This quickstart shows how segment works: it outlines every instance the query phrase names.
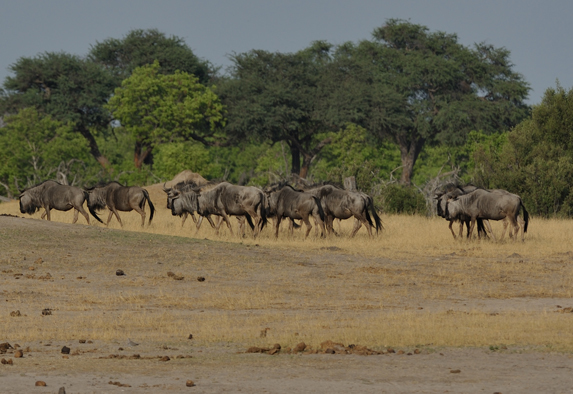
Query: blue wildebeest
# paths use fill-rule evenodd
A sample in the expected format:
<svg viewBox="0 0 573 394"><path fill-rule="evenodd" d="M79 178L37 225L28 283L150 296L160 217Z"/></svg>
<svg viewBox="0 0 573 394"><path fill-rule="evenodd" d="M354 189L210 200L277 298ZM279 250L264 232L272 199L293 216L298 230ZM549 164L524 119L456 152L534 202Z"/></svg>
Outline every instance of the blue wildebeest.
<svg viewBox="0 0 573 394"><path fill-rule="evenodd" d="M42 214L41 219L47 216L47 220L51 220L50 210L54 209L62 211L67 211L74 208L74 215L73 224L77 222L79 212L85 217L89 225L89 216L82 206L88 197L87 193L78 187L64 185L52 180L48 180L37 185L26 189L20 194L19 198L20 212L23 213L32 214L42 207L45 211Z"/></svg>
<svg viewBox="0 0 573 394"><path fill-rule="evenodd" d="M348 191L328 184L327 185L313 186L304 190L320 199L326 218L326 228L329 232L334 233L333 224L334 219L339 219L343 220L352 217L356 218L354 227L351 233L353 238L363 223L370 237L372 237L372 228L376 228L376 233L382 229L382 225L381 220L374 207L372 198L364 193ZM373 223L370 213L374 219Z"/></svg>
<svg viewBox="0 0 573 394"><path fill-rule="evenodd" d="M445 214L446 204L448 199L472 192L478 188L472 185L458 186L450 184L446 186L443 192L437 193L434 198L437 200L437 212L438 216L442 217L449 221L449 228L455 240L456 236L452 227L454 222L459 221L459 237L462 237L464 224L466 225L468 238L470 234L470 220L471 218L460 213L457 217L453 218L447 219ZM483 219L479 218L477 220L478 234L478 238L487 237L487 234L484 227ZM493 237L494 237L489 221L485 220Z"/></svg>
<svg viewBox="0 0 573 394"><path fill-rule="evenodd" d="M478 189L474 191L463 195L450 198L446 203L445 215L447 220L462 215L470 217L471 224L469 237L471 237L477 219L500 220L504 220L504 228L500 240L503 240L508 223L512 226L515 232L515 238L516 240L520 227L517 220L521 210L523 211L523 222L521 236L523 242L524 234L528 230L529 215L520 197L503 190L498 190L490 191L482 189ZM509 237L513 237L510 229Z"/></svg>
<svg viewBox="0 0 573 394"><path fill-rule="evenodd" d="M176 190L164 189L171 199L172 215L182 215L186 212L192 213L196 212L201 216L197 222L197 232L204 216L218 234L221 223L225 221L232 235L232 227L229 220L229 216L236 216L239 222L239 235L244 235L244 224L245 218L253 232L253 236L257 236L266 223L266 214L264 204L264 196L261 190L253 187L238 186L225 182L204 185L184 192ZM211 215L221 216L222 220L216 224L211 219ZM254 217L256 225L251 221Z"/></svg>
<svg viewBox="0 0 573 394"><path fill-rule="evenodd" d="M134 210L140 214L142 219L141 226L144 226L146 215L144 208L146 200L150 209L149 225L153 218L155 210L154 206L149 197L147 190L137 186L126 187L115 181L109 183L102 185L97 185L91 188L86 189L89 195L88 202L88 206L90 213L96 217L96 210L107 208L110 210L106 225L111 221L112 215L115 215L122 228L124 226L117 211L128 212Z"/></svg>
<svg viewBox="0 0 573 394"><path fill-rule="evenodd" d="M324 222L326 219L325 214L319 199L314 195L295 189L289 185L279 185L265 191L267 204L267 212L276 218L275 225L275 237L278 237L280 223L283 218L290 218L292 224L296 218L303 221L307 227L305 238L307 238L312 228L308 217L312 216L320 228L322 237L324 237L326 232ZM293 230L292 225L290 228L290 233L292 236Z"/></svg>
<svg viewBox="0 0 573 394"><path fill-rule="evenodd" d="M176 191L182 192L186 192L191 191L195 188L200 187L196 183L191 181L192 182L180 182L174 185L170 188L167 188L165 183L163 189L167 196L167 209L171 210L171 203ZM181 214L182 220L181 227L183 227L186 220L189 214L196 226L197 224L197 220L194 215L194 212L189 211L185 211Z"/></svg>

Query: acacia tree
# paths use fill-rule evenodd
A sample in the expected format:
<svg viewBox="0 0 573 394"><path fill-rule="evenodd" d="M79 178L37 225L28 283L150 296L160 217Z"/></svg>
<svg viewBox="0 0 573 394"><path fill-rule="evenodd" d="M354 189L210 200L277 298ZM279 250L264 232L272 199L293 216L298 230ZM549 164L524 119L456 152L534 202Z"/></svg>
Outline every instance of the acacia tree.
<svg viewBox="0 0 573 394"><path fill-rule="evenodd" d="M331 59L329 53L331 46L322 42L318 42L309 48L295 53L273 53L261 50L256 50L232 56L233 66L230 77L219 82L217 92L228 110L226 132L231 142L249 139L259 142L264 141L276 142L285 141L289 146L292 160L291 171L305 178L312 162L324 146L330 143L331 139L325 133L337 130L339 125L328 111L331 84L327 82L327 71Z"/></svg>
<svg viewBox="0 0 573 394"><path fill-rule="evenodd" d="M195 75L202 84L208 82L211 72L209 63L198 58L187 45L182 38L175 36L168 37L163 33L155 29L134 29L121 39L111 38L98 42L91 47L88 59L102 65L116 76L117 86L137 68L157 61L161 68L161 72L165 74L172 74L177 70Z"/></svg>
<svg viewBox="0 0 573 394"><path fill-rule="evenodd" d="M102 67L96 64L66 53L47 53L31 58L22 57L8 68L15 74L7 77L4 83L5 93L0 101L0 114L14 114L23 108L32 107L45 114L50 115L56 120L72 124L73 131L84 137L88 144L92 156L104 167L109 167L109 160L101 153L93 133L106 131L110 118L109 113L103 107L115 87L112 75Z"/></svg>
<svg viewBox="0 0 573 394"><path fill-rule="evenodd" d="M206 145L213 145L222 137L216 133L222 127L223 117L223 107L218 98L210 89L200 84L195 76L177 71L173 74L160 74L160 64L156 61L152 64L136 68L130 77L124 80L121 87L116 89L106 108L112 112L114 118L120 121L121 125L133 135L136 141L134 159L135 165L138 169L151 154L154 147L160 143L194 139Z"/></svg>
<svg viewBox="0 0 573 394"><path fill-rule="evenodd" d="M525 118L529 109L524 102L530 89L521 75L513 71L508 50L481 43L469 48L458 43L457 35L440 32L429 32L426 27L400 20L390 19L386 25L375 30L372 41L365 40L357 44L347 43L337 49L335 57L344 67L338 68L339 80L351 79L355 88L342 90L341 95L349 98L340 101L342 107L351 114L352 120L362 125L380 139L391 138L398 146L401 153L402 169L401 184L410 185L414 165L424 146L429 143L461 144L470 130L479 130L489 133L507 130ZM344 105L344 100L352 106Z"/></svg>

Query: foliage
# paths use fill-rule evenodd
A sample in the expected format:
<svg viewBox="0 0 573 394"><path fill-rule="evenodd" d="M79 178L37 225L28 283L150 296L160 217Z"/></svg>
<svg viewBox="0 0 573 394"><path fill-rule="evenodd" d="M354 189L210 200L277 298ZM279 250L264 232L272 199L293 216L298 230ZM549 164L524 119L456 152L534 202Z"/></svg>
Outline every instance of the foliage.
<svg viewBox="0 0 573 394"><path fill-rule="evenodd" d="M9 152L0 163L0 182L4 187L9 195L17 195L20 188L31 186L47 179L55 179L61 172L60 177L66 176L67 180L70 184L81 184L86 173L85 166L96 163L90 158L88 147L85 139L73 132L71 125L65 125L48 115L43 116L33 108L27 108L5 119L5 126L0 129L0 152Z"/></svg>
<svg viewBox="0 0 573 394"><path fill-rule="evenodd" d="M534 106L531 119L522 122L507 135L507 140L503 145L479 144L475 152L476 167L473 174L477 184L491 188L503 188L520 195L531 212L545 217L557 215L569 217L573 215L573 134L571 130L571 120L573 120L573 89L568 91L559 86L546 90L541 104Z"/></svg>
<svg viewBox="0 0 573 394"><path fill-rule="evenodd" d="M205 143L218 137L216 133L223 120L223 108L217 96L208 88L200 84L197 78L192 75L177 71L173 74L165 75L160 73L160 67L158 61L152 64L140 67L134 70L131 76L122 82L122 87L115 90L115 94L110 99L106 107L112 112L115 119L119 120L124 128L134 136L136 142L135 161L136 167L140 168L147 156L151 154L156 145L167 142L185 140L191 138Z"/></svg>
<svg viewBox="0 0 573 394"><path fill-rule="evenodd" d="M381 188L380 194L374 199L381 210L386 213L400 213L425 215L427 212L426 202L422 194L413 187L409 187L395 183L390 183Z"/></svg>
<svg viewBox="0 0 573 394"><path fill-rule="evenodd" d="M506 130L525 118L528 110L524 102L529 89L522 76L513 71L508 50L478 43L472 50L460 44L456 35L442 32L429 32L426 27L401 20L391 19L386 24L373 32L374 41L363 41L357 44L347 43L340 46L334 56L343 67L338 68L341 80L352 80L355 87L349 90L345 84L343 91L348 97L349 112L354 110L353 121L362 125L379 138L389 138L400 147L402 166L401 183L410 184L413 167L424 145L442 143L454 145L464 144L468 131L478 129L488 133Z"/></svg>
<svg viewBox="0 0 573 394"><path fill-rule="evenodd" d="M267 142L274 143L283 141L288 145L291 152L291 171L305 178L308 174L309 167L316 156L330 141L329 137L324 138L325 132L338 130L340 126L329 113L329 94L333 84L328 81L329 52L331 45L321 42L317 42L307 49L294 53L273 53L261 50L256 50L232 56L233 64L231 77L221 80L217 91L228 110L227 134L236 141L247 140L257 143Z"/></svg>
<svg viewBox="0 0 573 394"><path fill-rule="evenodd" d="M174 36L169 37L155 29L134 29L121 39L109 38L92 46L88 57L91 61L103 65L113 73L118 87L123 79L127 79L136 68L153 63L157 61L163 74L173 74L177 71L195 75L201 83L208 83L211 66L206 62L199 59L181 38Z"/></svg>
<svg viewBox="0 0 573 394"><path fill-rule="evenodd" d="M31 107L51 116L55 119L72 126L72 130L85 138L88 143L92 155L102 166L107 167L110 162L101 154L95 138L96 133L105 133L110 119L109 114L103 107L113 90L114 86L112 77L103 67L82 59L76 56L64 53L47 53L31 58L20 57L9 69L16 75L7 77L4 83L6 93L0 102L0 113L16 113L21 109Z"/></svg>

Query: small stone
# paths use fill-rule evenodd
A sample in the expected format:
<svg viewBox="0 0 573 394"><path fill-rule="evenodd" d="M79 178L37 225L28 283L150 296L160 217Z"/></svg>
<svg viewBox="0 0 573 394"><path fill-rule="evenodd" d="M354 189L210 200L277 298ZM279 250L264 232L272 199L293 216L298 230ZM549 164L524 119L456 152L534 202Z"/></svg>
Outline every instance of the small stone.
<svg viewBox="0 0 573 394"><path fill-rule="evenodd" d="M281 345L277 343L273 345L272 349L276 349L280 350L281 349Z"/></svg>
<svg viewBox="0 0 573 394"><path fill-rule="evenodd" d="M297 353L300 352L304 351L306 348L306 344L303 342L301 342L294 347L293 352Z"/></svg>
<svg viewBox="0 0 573 394"><path fill-rule="evenodd" d="M176 280L182 280L185 278L182 276L175 275L174 277L173 275L173 279Z"/></svg>
<svg viewBox="0 0 573 394"><path fill-rule="evenodd" d="M190 333L188 339L193 339L193 335L191 334Z"/></svg>
<svg viewBox="0 0 573 394"><path fill-rule="evenodd" d="M171 272L167 272L167 276L170 277L174 277L176 274L170 271Z"/></svg>
<svg viewBox="0 0 573 394"><path fill-rule="evenodd" d="M17 358L22 358L23 356L23 352L22 350L18 350L14 353L14 357Z"/></svg>
<svg viewBox="0 0 573 394"><path fill-rule="evenodd" d="M201 276L197 277L197 280L200 282L204 282L205 280L205 278Z"/></svg>
<svg viewBox="0 0 573 394"><path fill-rule="evenodd" d="M119 269L116 271L116 275L119 276L125 276L125 274L123 270Z"/></svg>
<svg viewBox="0 0 573 394"><path fill-rule="evenodd" d="M36 381L35 386L40 386L44 387L48 385L43 381Z"/></svg>
<svg viewBox="0 0 573 394"><path fill-rule="evenodd" d="M188 387L192 387L196 385L195 384L192 380L187 380L186 382L186 386Z"/></svg>
<svg viewBox="0 0 573 394"><path fill-rule="evenodd" d="M396 354L401 355L403 355L405 352L403 350L399 350Z"/></svg>
<svg viewBox="0 0 573 394"><path fill-rule="evenodd" d="M10 314L11 317L20 317L21 315L20 311L18 310L14 311L13 310Z"/></svg>
<svg viewBox="0 0 573 394"><path fill-rule="evenodd" d="M39 258L35 260L35 264L41 264L43 261L43 259L41 258Z"/></svg>
<svg viewBox="0 0 573 394"><path fill-rule="evenodd" d="M81 344L85 344L86 342L86 340L84 339L80 339L79 342Z"/></svg>
<svg viewBox="0 0 573 394"><path fill-rule="evenodd" d="M419 354L422 352L418 349L415 349L414 352L414 354Z"/></svg>
<svg viewBox="0 0 573 394"><path fill-rule="evenodd" d="M47 308L42 310L42 315L45 316L52 315L52 313L51 309Z"/></svg>
<svg viewBox="0 0 573 394"><path fill-rule="evenodd" d="M63 346L61 350L61 353L64 354L69 354L71 349L69 347L65 346Z"/></svg>
<svg viewBox="0 0 573 394"><path fill-rule="evenodd" d="M387 351L387 353L396 353L394 349L392 348L388 348Z"/></svg>
<svg viewBox="0 0 573 394"><path fill-rule="evenodd" d="M280 352L280 349L272 348L274 349L269 350L268 354L270 355L274 355Z"/></svg>
<svg viewBox="0 0 573 394"><path fill-rule="evenodd" d="M461 372L461 370L457 369L455 370L450 370L450 373L452 373L456 374Z"/></svg>
<svg viewBox="0 0 573 394"><path fill-rule="evenodd" d="M159 360L163 362L170 361L170 358L168 356L164 356Z"/></svg>
<svg viewBox="0 0 573 394"><path fill-rule="evenodd" d="M58 394L66 394L65 387L60 387L59 392L58 390Z"/></svg>
<svg viewBox="0 0 573 394"><path fill-rule="evenodd" d="M329 348L325 350L325 353L328 354L335 354L335 350L331 348Z"/></svg>
<svg viewBox="0 0 573 394"><path fill-rule="evenodd" d="M0 361L0 363L5 365L6 363L7 365L7 360L4 358L3 357Z"/></svg>
<svg viewBox="0 0 573 394"><path fill-rule="evenodd" d="M13 361L11 358L7 360L6 364L9 365L13 365Z"/></svg>

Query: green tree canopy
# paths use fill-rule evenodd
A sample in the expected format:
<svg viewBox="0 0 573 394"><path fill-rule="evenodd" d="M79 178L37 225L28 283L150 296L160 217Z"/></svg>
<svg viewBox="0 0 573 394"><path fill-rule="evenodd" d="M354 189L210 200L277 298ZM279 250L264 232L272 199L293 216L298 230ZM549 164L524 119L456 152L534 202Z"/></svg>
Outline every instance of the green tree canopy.
<svg viewBox="0 0 573 394"><path fill-rule="evenodd" d="M134 160L137 168L140 168L145 159L151 154L154 146L162 143L194 139L207 145L216 144L222 137L216 132L223 126L223 107L218 98L210 89L200 84L195 76L177 71L173 74L166 75L160 73L160 66L157 61L152 64L136 68L130 77L124 80L121 87L117 89L106 107L112 112L115 119L119 120L122 126L133 135L136 141Z"/></svg>
<svg viewBox="0 0 573 394"><path fill-rule="evenodd" d="M110 120L109 112L103 108L114 89L113 77L103 67L70 54L62 53L45 53L32 58L23 57L9 67L15 75L7 77L4 83L5 93L0 102L0 113L14 114L23 108L32 107L45 114L50 115L56 120L71 124L74 132L78 133L86 139L93 157L104 167L109 166L109 161L101 153L93 133L105 132Z"/></svg>
<svg viewBox="0 0 573 394"><path fill-rule="evenodd" d="M110 38L92 45L88 58L92 61L108 68L117 77L117 86L137 68L157 61L161 68L161 72L165 74L172 74L179 71L195 75L201 83L207 83L211 72L209 63L198 58L181 38L174 36L169 37L155 29L136 29L130 31L123 39Z"/></svg>
<svg viewBox="0 0 573 394"><path fill-rule="evenodd" d="M566 90L559 86L546 90L541 103L533 107L532 116L515 127L507 136L506 143L496 149L487 144L479 146L475 154L476 167L474 176L477 183L486 187L497 188L504 188L520 195L531 212L545 217L556 215L569 217L573 215L573 133L571 126L573 119L573 89Z"/></svg>
<svg viewBox="0 0 573 394"><path fill-rule="evenodd" d="M285 141L290 148L292 160L291 171L305 178L311 163L324 146L332 141L325 133L337 130L338 126L328 110L330 97L329 89L334 85L328 82L328 68L331 60L329 53L331 46L322 42L318 42L306 49L295 53L273 53L261 50L253 50L246 53L234 55L231 77L220 82L218 92L228 111L226 131L231 139L236 141L247 139L259 142L268 141L272 142Z"/></svg>
<svg viewBox="0 0 573 394"><path fill-rule="evenodd" d="M33 108L27 108L14 115L5 118L5 126L0 129L0 152L9 152L0 163L0 183L7 191L7 195L15 195L19 192L18 188L30 186L45 180L55 178L59 175L70 176L70 171L75 172L76 178L81 175L75 167L84 167L90 157L87 143L84 138L73 132L72 125L65 125L48 115L43 116ZM69 180L71 184L75 183L73 178Z"/></svg>
<svg viewBox="0 0 573 394"><path fill-rule="evenodd" d="M429 32L426 27L399 20L391 19L383 26L374 31L372 41L365 40L357 44L345 43L337 49L335 57L342 66L338 68L339 81L350 80L354 88L341 90L340 94L349 98L338 102L348 103L344 110L352 116L352 120L362 125L379 138L390 138L400 147L402 166L401 183L410 184L413 167L425 144L432 143L462 144L470 130L481 130L487 133L505 131L522 120L528 115L528 107L524 104L529 88L521 75L513 71L508 50L481 43L472 48L468 48L459 43L456 35L442 32Z"/></svg>

